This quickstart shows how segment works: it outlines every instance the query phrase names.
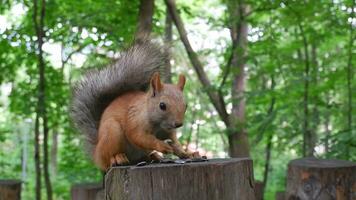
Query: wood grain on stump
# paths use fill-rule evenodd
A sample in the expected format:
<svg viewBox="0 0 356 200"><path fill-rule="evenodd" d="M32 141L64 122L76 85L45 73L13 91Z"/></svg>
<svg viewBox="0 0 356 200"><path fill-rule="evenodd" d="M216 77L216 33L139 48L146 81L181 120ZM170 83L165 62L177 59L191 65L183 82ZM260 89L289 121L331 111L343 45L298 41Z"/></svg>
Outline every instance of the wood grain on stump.
<svg viewBox="0 0 356 200"><path fill-rule="evenodd" d="M104 199L101 197L100 199L100 193L103 188L102 183L84 183L82 184L77 184L72 186L71 191L71 196L72 200L95 200Z"/></svg>
<svg viewBox="0 0 356 200"><path fill-rule="evenodd" d="M342 160L327 160L312 158L304 158L291 161L288 166L287 184L286 195L286 199L315 200L356 200L356 163Z"/></svg>
<svg viewBox="0 0 356 200"><path fill-rule="evenodd" d="M180 164L153 164L139 167L133 166L115 167L109 170L105 179L105 191L106 199L115 200L129 200L133 199L158 200L197 200L201 199L208 200L233 200L237 199L246 200L255 200L254 184L252 160L247 158L235 159L216 159L205 162L201 162Z"/></svg>
<svg viewBox="0 0 356 200"><path fill-rule="evenodd" d="M0 200L20 200L21 198L21 181L17 180L0 180Z"/></svg>

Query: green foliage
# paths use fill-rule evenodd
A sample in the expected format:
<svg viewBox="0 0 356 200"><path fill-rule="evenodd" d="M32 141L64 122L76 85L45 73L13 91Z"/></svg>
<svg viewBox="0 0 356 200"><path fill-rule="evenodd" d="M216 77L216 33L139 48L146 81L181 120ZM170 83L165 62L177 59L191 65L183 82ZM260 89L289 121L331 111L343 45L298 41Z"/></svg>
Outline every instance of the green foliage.
<svg viewBox="0 0 356 200"><path fill-rule="evenodd" d="M352 131L348 129L347 116L350 111L348 106L347 69L349 55L355 53L354 43L350 43L350 30L355 27L355 18L351 19L352 0L332 1L246 1L250 6L251 13L245 17L250 26L247 61L246 110L247 126L256 179L263 180L266 146L271 135L272 140L271 159L265 198L272 199L276 191L284 190L286 167L289 160L302 156L303 122L307 120L315 137L317 157L356 160L356 125L353 121ZM58 162L56 172L51 175L55 199L69 199L70 186L75 183L101 181L101 174L94 166L83 150L79 134L73 127L68 115L71 85L89 68L103 67L117 57L117 53L132 41L136 29L139 1L119 0L93 1L47 0L45 26L46 98L50 136L55 132L59 134L57 158ZM0 27L0 178L15 178L24 180L23 199L34 199L35 172L33 157L34 120L38 93L38 75L34 28L33 23L33 1L4 1L0 3L0 20L5 19L8 24ZM221 90L229 112L231 112L231 87L235 72L229 73L225 84L220 88L224 73L227 71L226 63L231 53L227 1L210 0L206 1L177 0L180 12L188 30L188 35L205 66L206 71L213 85L210 89L201 86L192 68L177 34L174 29L173 54L173 74L184 73L188 77L185 92L188 103L185 126L181 130L181 142L215 157L226 157L228 147L227 130L205 94L207 90ZM155 1L156 8L154 18L154 36L161 39L164 32L166 10L163 1ZM304 82L309 80L309 117L305 118L303 108ZM305 75L305 38L310 67L309 74ZM27 156L26 176L22 176L24 151ZM355 105L356 93L353 92L351 105ZM351 89L355 92L356 82L351 81ZM351 60L351 66L355 66L355 55ZM354 121L356 109L351 112ZM272 99L276 100L271 111ZM275 84L272 88L272 76Z"/></svg>

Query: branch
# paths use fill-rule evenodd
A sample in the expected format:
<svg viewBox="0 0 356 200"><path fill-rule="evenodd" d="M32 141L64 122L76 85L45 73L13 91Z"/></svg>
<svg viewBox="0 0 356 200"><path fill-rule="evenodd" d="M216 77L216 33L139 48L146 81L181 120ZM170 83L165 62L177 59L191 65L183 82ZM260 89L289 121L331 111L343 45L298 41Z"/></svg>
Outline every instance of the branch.
<svg viewBox="0 0 356 200"><path fill-rule="evenodd" d="M38 4L37 0L34 0L34 9L33 18L34 26L36 34L37 38L39 34L39 28L37 20L37 16Z"/></svg>
<svg viewBox="0 0 356 200"><path fill-rule="evenodd" d="M71 58L74 54L79 52L87 46L89 44L83 44L81 45L76 49L69 53L67 57L64 59L62 57L62 69L63 69L65 64L67 64L67 63Z"/></svg>
<svg viewBox="0 0 356 200"><path fill-rule="evenodd" d="M223 86L225 85L227 77L230 72L231 68L231 64L234 57L234 52L236 49L237 45L237 41L235 39L232 44L231 54L230 54L227 62L225 68L226 68L225 72L223 76L222 82L221 82L218 91L219 89L219 93L221 91Z"/></svg>
<svg viewBox="0 0 356 200"><path fill-rule="evenodd" d="M150 34L152 30L152 22L154 10L154 0L140 0L139 13L138 20L138 24L137 29L135 35L135 39L137 40L141 40L147 38Z"/></svg>
<svg viewBox="0 0 356 200"><path fill-rule="evenodd" d="M265 6L256 8L252 10L252 9L243 16L246 17L247 17L256 12L258 12L269 11L274 10L279 8L279 5L276 5L272 6Z"/></svg>
<svg viewBox="0 0 356 200"><path fill-rule="evenodd" d="M214 107L217 111L222 120L227 126L229 123L229 116L226 110L225 105L222 101L222 97L215 91L211 91L212 85L205 72L196 52L193 50L187 36L187 32L186 31L182 20L179 14L178 13L174 0L165 0L166 5L168 9L174 23L179 33L181 40L182 41L184 45L189 58L193 66L194 70L195 70L202 85L206 88L208 88L207 93Z"/></svg>

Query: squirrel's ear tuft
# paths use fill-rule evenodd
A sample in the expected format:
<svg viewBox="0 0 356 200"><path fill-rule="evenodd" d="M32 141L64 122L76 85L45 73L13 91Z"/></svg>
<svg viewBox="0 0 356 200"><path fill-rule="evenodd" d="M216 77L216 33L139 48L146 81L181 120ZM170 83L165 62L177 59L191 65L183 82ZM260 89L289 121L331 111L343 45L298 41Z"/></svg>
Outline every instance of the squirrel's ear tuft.
<svg viewBox="0 0 356 200"><path fill-rule="evenodd" d="M184 75L180 74L179 77L178 84L177 84L179 88L183 91L185 84L186 79Z"/></svg>
<svg viewBox="0 0 356 200"><path fill-rule="evenodd" d="M151 83L150 83L152 88L153 94L154 97L156 93L160 92L163 88L163 84L161 83L160 76L158 72L155 72L152 77L151 79Z"/></svg>

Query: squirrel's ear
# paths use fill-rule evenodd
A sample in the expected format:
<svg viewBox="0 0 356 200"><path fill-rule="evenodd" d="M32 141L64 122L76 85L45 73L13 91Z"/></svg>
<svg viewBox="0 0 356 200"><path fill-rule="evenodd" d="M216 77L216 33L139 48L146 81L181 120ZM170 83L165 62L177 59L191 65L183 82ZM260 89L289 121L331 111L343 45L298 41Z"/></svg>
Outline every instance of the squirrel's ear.
<svg viewBox="0 0 356 200"><path fill-rule="evenodd" d="M160 92L163 88L163 86L161 82L159 73L157 72L155 72L152 77L151 80L151 85L153 92L153 96L155 96L155 93Z"/></svg>
<svg viewBox="0 0 356 200"><path fill-rule="evenodd" d="M183 91L185 84L186 79L184 75L180 74L179 77L178 84L177 84L179 88Z"/></svg>

